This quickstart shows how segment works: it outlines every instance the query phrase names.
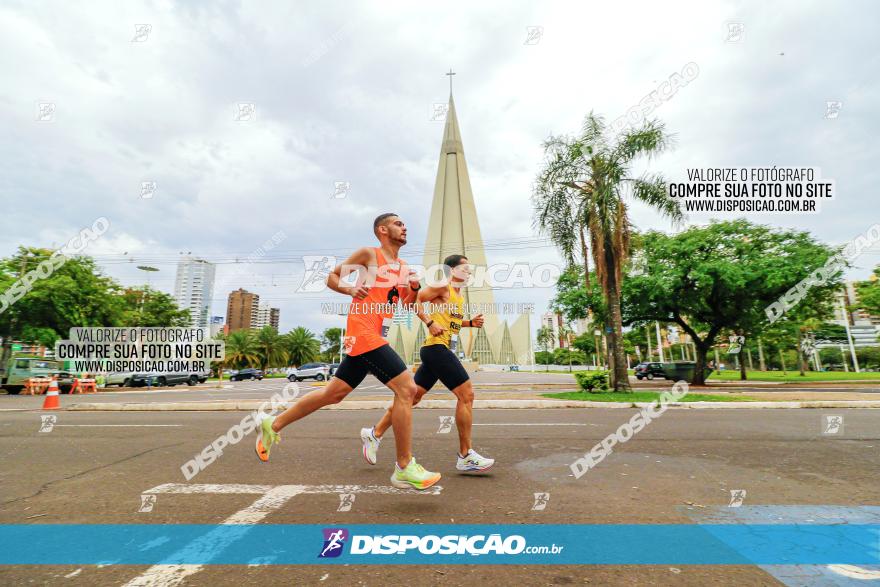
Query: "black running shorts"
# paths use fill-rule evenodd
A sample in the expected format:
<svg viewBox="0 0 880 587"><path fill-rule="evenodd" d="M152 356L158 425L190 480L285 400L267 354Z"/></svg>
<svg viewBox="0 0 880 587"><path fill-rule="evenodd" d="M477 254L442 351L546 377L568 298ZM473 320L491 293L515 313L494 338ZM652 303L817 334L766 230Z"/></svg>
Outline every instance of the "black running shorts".
<svg viewBox="0 0 880 587"><path fill-rule="evenodd" d="M469 375L458 358L449 348L442 344L423 346L420 350L421 364L415 375L415 383L426 390L430 390L439 379L450 391L469 380Z"/></svg>
<svg viewBox="0 0 880 587"><path fill-rule="evenodd" d="M399 356L389 345L385 344L375 349L355 356L346 355L333 375L342 380L354 389L361 383L368 373L372 373L380 382L384 384L405 371L407 367Z"/></svg>

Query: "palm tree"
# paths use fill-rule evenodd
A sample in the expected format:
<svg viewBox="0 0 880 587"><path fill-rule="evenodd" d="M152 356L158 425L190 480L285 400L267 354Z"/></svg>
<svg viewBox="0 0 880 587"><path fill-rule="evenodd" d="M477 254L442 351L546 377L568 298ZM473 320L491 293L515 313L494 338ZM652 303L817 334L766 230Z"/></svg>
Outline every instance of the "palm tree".
<svg viewBox="0 0 880 587"><path fill-rule="evenodd" d="M256 343L256 340L251 331L243 329L234 331L229 334L226 339L224 365L234 368L242 368L251 366L259 363L260 359L259 350Z"/></svg>
<svg viewBox="0 0 880 587"><path fill-rule="evenodd" d="M543 325L537 332L536 341L548 355L553 345L555 337L552 329ZM549 362L544 365L547 365L545 370L549 372Z"/></svg>
<svg viewBox="0 0 880 587"><path fill-rule="evenodd" d="M286 365L287 359L287 352L284 339L278 333L274 327L268 325L256 332L255 339L255 343L259 357L260 368L265 372L268 367L277 367Z"/></svg>
<svg viewBox="0 0 880 587"><path fill-rule="evenodd" d="M284 335L284 342L286 349L289 364L298 367L305 363L316 360L320 352L320 342L311 331L303 327L297 327Z"/></svg>
<svg viewBox="0 0 880 587"><path fill-rule="evenodd" d="M336 327L325 329L322 335L322 345L326 347L325 356L329 356L331 363L335 362L336 357L340 355L340 346L343 330L342 328Z"/></svg>
<svg viewBox="0 0 880 587"><path fill-rule="evenodd" d="M648 121L641 127L612 137L603 119L591 112L586 118L580 135L576 137L552 136L544 144L546 160L537 178L533 195L536 228L551 238L567 259L571 261L581 228L588 232L592 256L608 312L606 330L611 358L611 378L615 391L630 391L622 338L622 320L620 302L621 272L629 251L630 224L627 212L627 199L644 202L678 223L683 217L679 203L667 197L665 180L660 175L646 174L637 178L628 176L633 162L639 156L651 157L665 150L672 142L659 121Z"/></svg>

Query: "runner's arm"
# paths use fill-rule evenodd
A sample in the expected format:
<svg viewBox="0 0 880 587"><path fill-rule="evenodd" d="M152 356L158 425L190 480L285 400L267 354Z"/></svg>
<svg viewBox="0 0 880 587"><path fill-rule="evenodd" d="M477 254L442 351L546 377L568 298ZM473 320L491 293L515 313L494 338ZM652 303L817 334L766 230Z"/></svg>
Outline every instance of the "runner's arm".
<svg viewBox="0 0 880 587"><path fill-rule="evenodd" d="M426 307L422 306L435 303L438 299L442 299L446 289L446 285L439 287L424 287L418 291L417 300L415 306L415 312L419 319L428 326L429 331L433 336L437 336L445 330L437 324L432 322L429 313L425 312Z"/></svg>
<svg viewBox="0 0 880 587"><path fill-rule="evenodd" d="M327 285L333 290L339 293L361 299L365 298L370 289L364 285L362 278L371 259L371 249L366 246L354 252L344 263L335 267L328 276L327 281ZM356 271L360 272L358 278L353 286L345 284L341 280ZM345 275L341 274L345 268Z"/></svg>
<svg viewBox="0 0 880 587"><path fill-rule="evenodd" d="M462 327L482 328L484 323L484 319L482 314L478 314L472 318L463 322Z"/></svg>

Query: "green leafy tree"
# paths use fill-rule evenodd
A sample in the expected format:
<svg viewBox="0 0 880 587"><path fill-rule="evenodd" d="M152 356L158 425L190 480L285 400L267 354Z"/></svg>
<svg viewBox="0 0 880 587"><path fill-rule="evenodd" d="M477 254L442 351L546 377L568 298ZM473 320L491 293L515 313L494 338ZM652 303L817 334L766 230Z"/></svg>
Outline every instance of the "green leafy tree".
<svg viewBox="0 0 880 587"><path fill-rule="evenodd" d="M273 326L268 325L263 327L253 335L256 351L258 355L260 368L264 371L271 367L280 367L286 365L288 356L284 338L279 334Z"/></svg>
<svg viewBox="0 0 880 587"><path fill-rule="evenodd" d="M123 326L124 305L118 284L110 278L103 275L91 258L80 256L68 258L47 277L34 280L28 292L0 313L0 334L6 342L15 339L37 342L52 347L57 339L68 338L70 327ZM44 261L57 265L57 260L49 261L53 251L48 249L20 247L17 253L11 257L0 261L0 288L4 292Z"/></svg>
<svg viewBox="0 0 880 587"><path fill-rule="evenodd" d="M695 383L702 384L705 378L706 355L721 333L730 332L743 337L760 336L769 328L766 308L825 263L836 251L802 231L774 229L742 220L692 227L675 235L653 232L647 233L638 259L624 286L624 310L627 323L653 321L674 322L688 334L697 349ZM822 305L840 285L839 276L832 276L825 284L815 285L807 291L797 307ZM799 313L794 311L782 321L797 323Z"/></svg>
<svg viewBox="0 0 880 587"><path fill-rule="evenodd" d="M591 112L586 119L578 137L553 136L544 143L546 159L537 179L533 196L535 223L540 232L549 236L568 260L573 260L573 252L584 229L588 233L590 249L607 309L607 338L612 357L612 384L617 391L631 391L622 338L621 285L622 271L630 250L630 223L628 215L628 201L642 202L675 221L682 219L682 213L678 202L667 197L665 179L653 173L632 178L632 166L641 157L651 157L664 151L671 143L662 123L648 120L641 128L626 131L618 136L613 136L603 119Z"/></svg>
<svg viewBox="0 0 880 587"><path fill-rule="evenodd" d="M539 346L550 358L552 361L552 353L550 352L553 347L555 338L554 335L553 330L545 326L543 326L537 330L536 340ZM551 363L541 363L548 365Z"/></svg>
<svg viewBox="0 0 880 587"><path fill-rule="evenodd" d="M584 354L586 357L596 353L596 344L594 335L588 332L586 332L577 336L574 340L572 344L573 347Z"/></svg>
<svg viewBox="0 0 880 587"><path fill-rule="evenodd" d="M815 329L814 334L817 341L825 341L840 344L847 344L847 336L845 326L829 322L823 322Z"/></svg>
<svg viewBox="0 0 880 587"><path fill-rule="evenodd" d="M325 360L330 363L338 362L340 358L340 340L343 331L342 328L333 327L325 329L321 337L321 343L324 349Z"/></svg>
<svg viewBox="0 0 880 587"><path fill-rule="evenodd" d="M870 279L866 281L856 282L855 287L859 302L859 308L874 316L880 316L880 264L875 269Z"/></svg>
<svg viewBox="0 0 880 587"><path fill-rule="evenodd" d="M122 306L121 326L130 327L184 327L190 325L190 310L179 308L174 298L168 294L145 286L141 287L126 288L121 292Z"/></svg>
<svg viewBox="0 0 880 587"><path fill-rule="evenodd" d="M297 367L317 359L320 352L320 342L311 331L303 327L297 327L284 335L285 341L285 345L288 357L288 363Z"/></svg>
<svg viewBox="0 0 880 587"><path fill-rule="evenodd" d="M547 365L553 364L554 358L553 353L545 351L537 351L535 354L535 360L536 364L540 364Z"/></svg>

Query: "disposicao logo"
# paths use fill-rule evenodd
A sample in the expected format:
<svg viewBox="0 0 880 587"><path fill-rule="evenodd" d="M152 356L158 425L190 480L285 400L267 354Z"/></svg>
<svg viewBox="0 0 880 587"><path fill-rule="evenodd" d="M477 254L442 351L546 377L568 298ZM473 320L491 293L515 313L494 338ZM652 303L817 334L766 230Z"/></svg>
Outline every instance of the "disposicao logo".
<svg viewBox="0 0 880 587"><path fill-rule="evenodd" d="M344 544L349 536L348 530L340 528L326 528L322 530L324 536L323 547L319 554L319 558L330 558L339 557L342 553L344 549Z"/></svg>

